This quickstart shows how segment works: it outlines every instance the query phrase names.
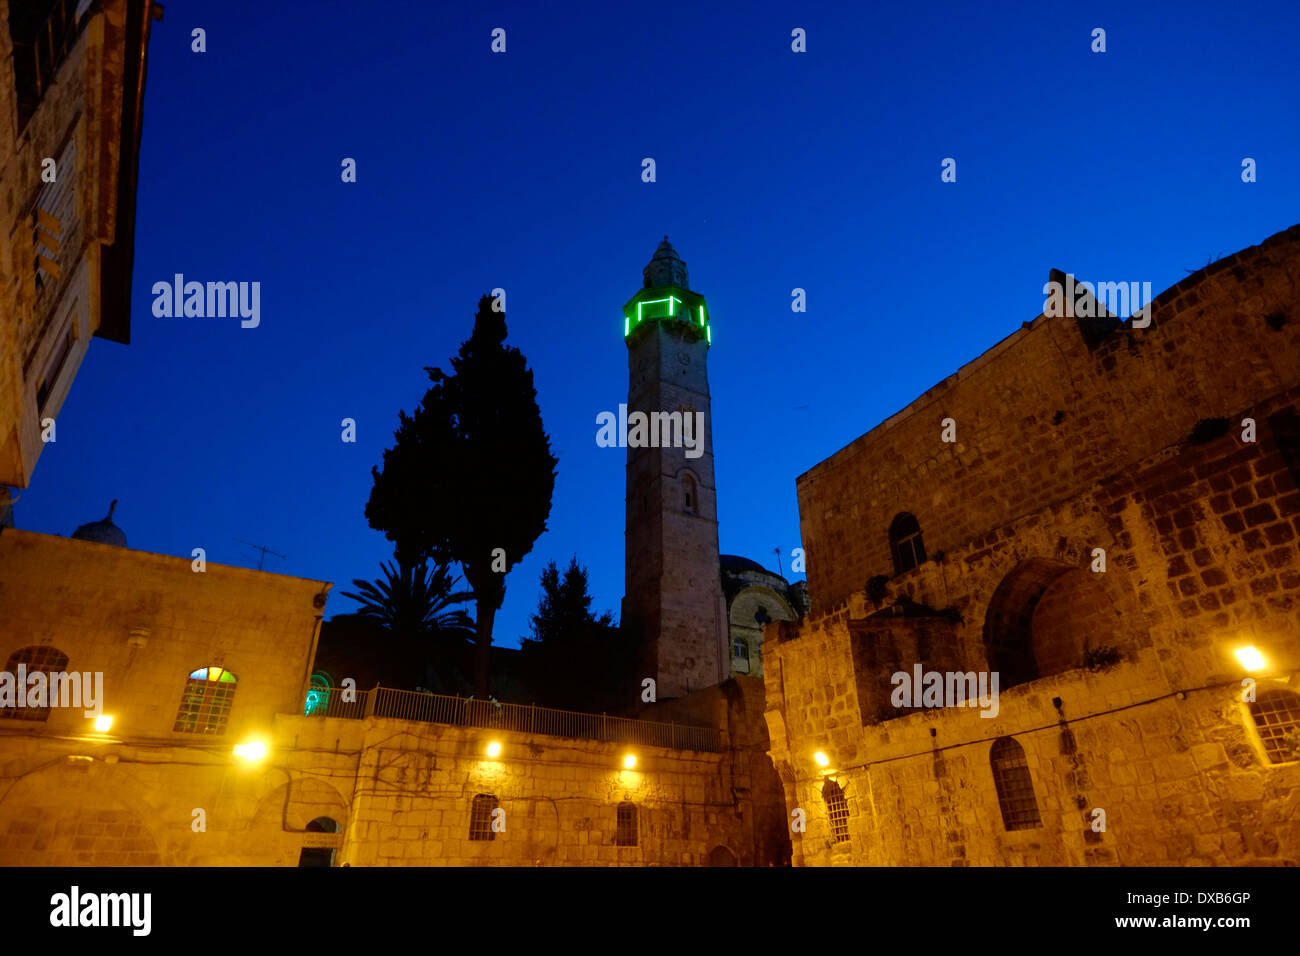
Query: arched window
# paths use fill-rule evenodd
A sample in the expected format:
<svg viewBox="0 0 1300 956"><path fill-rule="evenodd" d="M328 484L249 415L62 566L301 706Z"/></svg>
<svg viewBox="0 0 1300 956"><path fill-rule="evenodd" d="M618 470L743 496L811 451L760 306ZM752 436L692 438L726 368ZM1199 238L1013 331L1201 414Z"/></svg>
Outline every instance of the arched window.
<svg viewBox="0 0 1300 956"><path fill-rule="evenodd" d="M683 504L683 510L688 513L697 514L699 509L697 483L692 475L686 473L682 480Z"/></svg>
<svg viewBox="0 0 1300 956"><path fill-rule="evenodd" d="M494 841L495 833L492 825L494 812L499 806L496 795L486 794L478 794L473 799L470 818L469 839L473 841Z"/></svg>
<svg viewBox="0 0 1300 956"><path fill-rule="evenodd" d="M849 809L847 800L841 787L833 780L827 779L823 785L822 792L828 811L834 842L839 843L849 841Z"/></svg>
<svg viewBox="0 0 1300 956"><path fill-rule="evenodd" d="M637 806L627 800L617 807L617 826L615 844L619 846L636 846L638 842L638 817Z"/></svg>
<svg viewBox="0 0 1300 956"><path fill-rule="evenodd" d="M237 678L232 672L216 665L197 669L190 674L185 687L173 730L179 732L207 735L220 735L225 731L237 685Z"/></svg>
<svg viewBox="0 0 1300 956"><path fill-rule="evenodd" d="M994 742L990 754L992 773L1005 829L1009 831L1036 828L1041 826L1032 780L1021 745L1012 738L1004 737Z"/></svg>
<svg viewBox="0 0 1300 956"><path fill-rule="evenodd" d="M51 707L47 705L58 696L51 696L49 692L54 686L50 679L52 674L66 673L69 659L67 655L54 647L39 645L25 647L11 654L5 670L12 678L15 697L11 705L0 707L0 717L32 721L46 721ZM39 672L44 674L46 687L45 706L27 707L29 687L28 683L32 675ZM19 681L19 665L23 665L24 680Z"/></svg>
<svg viewBox="0 0 1300 956"><path fill-rule="evenodd" d="M896 575L900 575L921 565L926 559L926 555L919 523L915 517L909 513L900 513L892 522L889 531L890 546Z"/></svg>
<svg viewBox="0 0 1300 956"><path fill-rule="evenodd" d="M1273 689L1260 692L1256 701L1250 704L1249 708L1266 755L1270 763L1282 763L1300 759L1300 695L1286 689Z"/></svg>

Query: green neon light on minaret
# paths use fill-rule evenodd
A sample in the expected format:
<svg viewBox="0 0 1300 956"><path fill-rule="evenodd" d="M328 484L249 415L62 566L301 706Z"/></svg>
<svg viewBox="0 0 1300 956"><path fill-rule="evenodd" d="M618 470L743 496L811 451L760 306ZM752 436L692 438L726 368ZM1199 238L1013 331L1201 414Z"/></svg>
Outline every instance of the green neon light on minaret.
<svg viewBox="0 0 1300 956"><path fill-rule="evenodd" d="M630 318L625 316L625 339L630 333Z"/></svg>
<svg viewBox="0 0 1300 956"><path fill-rule="evenodd" d="M701 304L699 307L699 311L700 323L702 327L705 326L704 310L704 306Z"/></svg>
<svg viewBox="0 0 1300 956"><path fill-rule="evenodd" d="M711 346L711 326L706 326L706 339Z"/></svg>

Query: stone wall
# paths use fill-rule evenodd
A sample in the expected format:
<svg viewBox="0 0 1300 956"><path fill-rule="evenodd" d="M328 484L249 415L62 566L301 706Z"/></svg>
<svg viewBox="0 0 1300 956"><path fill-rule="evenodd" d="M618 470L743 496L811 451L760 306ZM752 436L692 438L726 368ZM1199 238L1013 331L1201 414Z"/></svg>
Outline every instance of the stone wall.
<svg viewBox="0 0 1300 956"><path fill-rule="evenodd" d="M179 745L212 742L172 732L189 674L199 668L215 665L233 671L238 683L224 739L270 731L273 715L301 710L328 584L286 576L212 564L195 573L191 560L10 528L0 531L0 664L23 647L49 645L69 656L68 671L103 673L104 713L114 715L113 736L161 738ZM54 709L39 727L40 732L80 734L90 729L81 709ZM0 735L37 730L29 720L0 719Z"/></svg>
<svg viewBox="0 0 1300 956"><path fill-rule="evenodd" d="M53 708L44 721L0 719L0 865L297 865L304 848L334 848L334 865L691 865L781 863L789 853L761 715L764 700L761 682L749 680L675 702L697 711L697 722L726 728L722 753L636 746L373 717L360 720L300 716L328 584L212 564L195 573L190 560L6 528L0 535L0 652L6 660L24 646L55 646L70 658L66 669L104 673L104 713L115 717L111 730L99 734L80 708ZM226 731L211 736L172 732L189 672L211 664L229 668L239 679ZM469 838L474 797L482 793L505 811L503 831L483 840ZM618 845L619 805L635 805L636 845ZM269 745L265 760L250 764L232 754L233 745L255 737ZM308 829L319 817L334 821L338 833ZM633 771L622 768L628 752L638 759ZM486 754L492 740L503 748L495 758Z"/></svg>
<svg viewBox="0 0 1300 956"><path fill-rule="evenodd" d="M1300 860L1300 760L1270 760L1244 696L1247 673L1234 651L1253 645L1267 664L1253 674L1256 692L1300 689L1300 502L1296 414L1300 399L1300 227L1213 265L1157 298L1148 330L1123 328L1090 347L1073 319L1040 319L799 480L800 502L812 595L823 612L801 624L771 625L764 648L771 750L791 808L805 810L808 830L794 835L795 864L1051 865L1295 863ZM997 715L966 707L900 708L892 702L894 673L924 670L1000 674ZM1023 829L1008 828L993 780L993 743L1009 736L1022 748L1039 820ZM894 574L887 534L893 517L904 510L918 517L930 560ZM828 777L843 788L849 823L836 834L822 790ZM957 419L957 444L939 442L942 417ZM863 585L877 574L889 579L872 599ZM1243 440L1246 418L1255 420L1255 442Z"/></svg>
<svg viewBox="0 0 1300 956"><path fill-rule="evenodd" d="M0 737L6 779L13 780L0 803L0 865L297 865L303 847L334 847L334 866L716 865L722 859L750 866L756 861L752 802L733 766L735 756L565 739L391 719L350 720L278 715L264 764L245 765L225 749L206 751L134 741L98 743ZM505 813L491 839L470 839L474 800L482 793ZM636 806L636 845L617 845L618 807L625 802ZM307 830L320 817L337 823L338 835ZM637 756L636 770L621 769L628 752ZM502 745L497 758L486 756L489 741Z"/></svg>

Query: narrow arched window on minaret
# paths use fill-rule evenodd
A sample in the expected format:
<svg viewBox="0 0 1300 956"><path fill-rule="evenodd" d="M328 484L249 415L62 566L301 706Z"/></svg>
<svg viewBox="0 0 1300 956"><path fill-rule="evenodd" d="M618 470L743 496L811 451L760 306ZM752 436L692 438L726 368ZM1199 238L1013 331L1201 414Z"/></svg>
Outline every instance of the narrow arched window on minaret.
<svg viewBox="0 0 1300 956"><path fill-rule="evenodd" d="M641 648L642 678L654 677L660 701L719 684L730 676L731 651L720 574L710 395L706 364L711 344L711 317L704 296L690 289L687 266L665 236L643 273L643 287L623 306L625 339L629 358L628 422L641 412L649 422L649 440L633 445L629 427L626 472L625 593L621 623Z"/></svg>

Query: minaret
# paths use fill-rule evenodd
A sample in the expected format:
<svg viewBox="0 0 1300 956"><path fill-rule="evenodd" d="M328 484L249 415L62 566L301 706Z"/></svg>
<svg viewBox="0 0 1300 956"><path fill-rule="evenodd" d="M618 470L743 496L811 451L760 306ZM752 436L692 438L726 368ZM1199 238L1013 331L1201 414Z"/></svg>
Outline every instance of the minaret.
<svg viewBox="0 0 1300 956"><path fill-rule="evenodd" d="M679 413L684 427L693 427L703 412L703 435L691 434L693 448L662 440L665 431L676 424L674 418L651 418L651 447L634 447L630 426L627 459L625 592L621 624L640 643L642 668L637 678L654 677L658 699L674 698L724 681L728 664L725 607L721 589L710 399L706 362L711 341L710 318L704 297L689 290L687 268L665 237L643 272L643 288L624 306L625 340L629 350L629 391L627 413Z"/></svg>

